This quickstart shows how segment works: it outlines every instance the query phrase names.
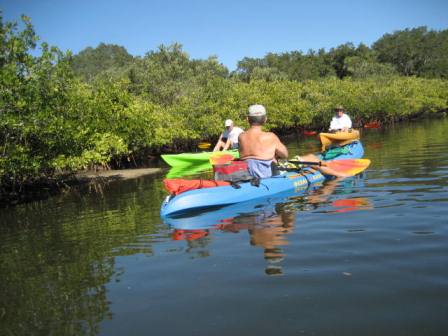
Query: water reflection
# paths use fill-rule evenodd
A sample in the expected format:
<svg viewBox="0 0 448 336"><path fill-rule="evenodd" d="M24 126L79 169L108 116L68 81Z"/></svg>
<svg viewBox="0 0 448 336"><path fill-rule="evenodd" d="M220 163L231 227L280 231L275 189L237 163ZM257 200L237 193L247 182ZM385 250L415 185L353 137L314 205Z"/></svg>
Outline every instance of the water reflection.
<svg viewBox="0 0 448 336"><path fill-rule="evenodd" d="M118 281L124 271L116 268L116 257L141 253L153 255L153 244L162 240L158 235L159 228L149 220L152 207L148 200L156 197L161 191L152 181L153 177L109 184L103 186L99 184L89 192L77 191L48 200L20 205L14 208L3 210L0 222L0 316L0 335L20 335L41 334L68 335L99 334L99 322L112 319L112 315L106 285L113 281ZM154 209L158 216L158 207Z"/></svg>
<svg viewBox="0 0 448 336"><path fill-rule="evenodd" d="M222 208L194 213L171 218L165 218L165 222L172 228L172 240L184 240L188 246L186 252L202 257L210 255L207 246L212 243L211 236L218 233L235 233L248 232L250 245L257 248L262 248L264 260L268 261L264 272L268 275L282 275L284 272L281 264L287 255L284 248L288 243L288 236L294 231L299 211L315 210L322 207L322 212L331 213L341 213L360 210L373 209L372 203L365 197L351 197L340 198L340 194L349 194L356 188L363 186L363 176L346 179L336 179L328 181L320 186L313 186L299 194L292 192L284 193L273 197L237 204ZM331 199L336 195L337 199Z"/></svg>
<svg viewBox="0 0 448 336"><path fill-rule="evenodd" d="M162 188L162 175L104 185L92 191L67 192L58 197L0 211L0 335L54 334L59 335L103 334L108 335L184 334L186 330L203 335L253 334L266 335L275 333L279 324L283 334L347 335L347 317L356 322L349 325L352 334L444 335L448 329L446 317L447 259L448 159L446 131L448 124L446 120L363 132L366 156L372 160L367 178L339 181L334 180L300 194L288 194L247 204L199 213L189 218L173 218L170 223L163 223L159 216L160 205L166 193ZM308 152L304 146L316 144L316 139L290 146L291 152ZM284 274L284 277L268 277L264 274ZM366 234L352 234L364 230Z"/></svg>

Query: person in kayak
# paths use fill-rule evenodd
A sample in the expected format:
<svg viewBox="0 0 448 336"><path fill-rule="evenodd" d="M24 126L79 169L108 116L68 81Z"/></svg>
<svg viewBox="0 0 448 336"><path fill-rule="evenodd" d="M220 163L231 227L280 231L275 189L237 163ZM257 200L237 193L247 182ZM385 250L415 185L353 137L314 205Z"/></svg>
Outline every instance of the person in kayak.
<svg viewBox="0 0 448 336"><path fill-rule="evenodd" d="M239 139L239 150L240 160L247 161L249 174L257 178L267 178L272 176L272 164L277 162L277 159L288 159L288 151L286 147L274 133L270 132L264 132L261 127L266 123L267 117L266 110L263 105L251 105L246 116L250 126L248 130L240 134ZM347 177L348 175L325 166L319 166L317 169L326 175L330 175L338 177ZM300 161L306 161L319 163L321 161L315 154L309 154L302 156L297 156L296 159Z"/></svg>
<svg viewBox="0 0 448 336"><path fill-rule="evenodd" d="M335 107L335 115L332 119L331 123L330 124L329 131L333 132L340 131L347 131L352 128L352 122L350 118L347 114L345 114L343 106L340 105Z"/></svg>
<svg viewBox="0 0 448 336"><path fill-rule="evenodd" d="M240 159L247 162L249 174L257 178L266 178L272 176L272 169L271 164L278 159L286 159L288 156L288 151L286 147L274 133L270 132L263 132L262 127L266 122L267 118L265 106L261 105L251 105L248 110L247 117L250 126L248 130L239 135L239 149Z"/></svg>
<svg viewBox="0 0 448 336"><path fill-rule="evenodd" d="M238 139L239 135L244 131L239 127L235 127L233 121L229 119L228 118L225 122L225 129L221 135L220 136L215 146L213 151L215 151L226 150L230 148L234 149L238 149Z"/></svg>

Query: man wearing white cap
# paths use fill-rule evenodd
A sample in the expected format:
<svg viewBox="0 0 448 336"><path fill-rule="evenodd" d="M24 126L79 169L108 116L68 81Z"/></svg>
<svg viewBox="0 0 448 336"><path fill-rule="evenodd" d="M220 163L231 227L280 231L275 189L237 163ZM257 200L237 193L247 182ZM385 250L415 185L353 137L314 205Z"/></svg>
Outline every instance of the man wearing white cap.
<svg viewBox="0 0 448 336"><path fill-rule="evenodd" d="M215 146L213 151L226 150L230 148L234 149L238 149L238 139L239 135L244 131L239 127L234 126L233 121L229 119L228 118L225 122L225 129L218 140Z"/></svg>
<svg viewBox="0 0 448 336"><path fill-rule="evenodd" d="M265 132L261 129L267 119L265 106L261 105L251 105L248 110L247 119L250 125L250 128L239 136L239 151L241 160L245 160L248 164L248 169L250 174L255 177L264 178L272 176L272 170L271 165L277 158L286 159L288 156L288 151L286 147L274 133L270 132Z"/></svg>

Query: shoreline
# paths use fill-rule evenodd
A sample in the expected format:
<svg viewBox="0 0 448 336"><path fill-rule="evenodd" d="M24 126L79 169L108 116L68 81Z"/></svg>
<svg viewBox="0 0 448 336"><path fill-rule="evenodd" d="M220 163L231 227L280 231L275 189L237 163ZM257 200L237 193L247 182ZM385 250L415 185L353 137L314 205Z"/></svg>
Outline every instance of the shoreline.
<svg viewBox="0 0 448 336"><path fill-rule="evenodd" d="M5 191L0 194L0 208L13 207L17 205L34 201L47 199L47 198L58 195L64 191L89 184L102 183L108 183L113 181L133 179L155 174L160 172L163 168L139 168L135 169L110 170L94 171L85 171L77 172L71 175L55 177L56 178L43 178L37 181L25 185L18 191Z"/></svg>
<svg viewBox="0 0 448 336"><path fill-rule="evenodd" d="M87 180L90 182L97 180L114 180L119 179L124 180L142 177L142 176L151 175L159 172L163 169L159 168L138 168L134 169L109 170L99 171L86 171L78 172L74 175L75 179L82 181Z"/></svg>

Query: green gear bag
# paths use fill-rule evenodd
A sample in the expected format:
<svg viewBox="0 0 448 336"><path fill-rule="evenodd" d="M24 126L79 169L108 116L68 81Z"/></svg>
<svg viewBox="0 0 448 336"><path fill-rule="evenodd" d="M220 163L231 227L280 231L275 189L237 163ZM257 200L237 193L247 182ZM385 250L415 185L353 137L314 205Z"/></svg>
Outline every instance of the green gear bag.
<svg viewBox="0 0 448 336"><path fill-rule="evenodd" d="M323 160L330 160L336 158L337 156L350 153L350 149L344 146L345 147L335 147L331 148L323 153L322 156Z"/></svg>

